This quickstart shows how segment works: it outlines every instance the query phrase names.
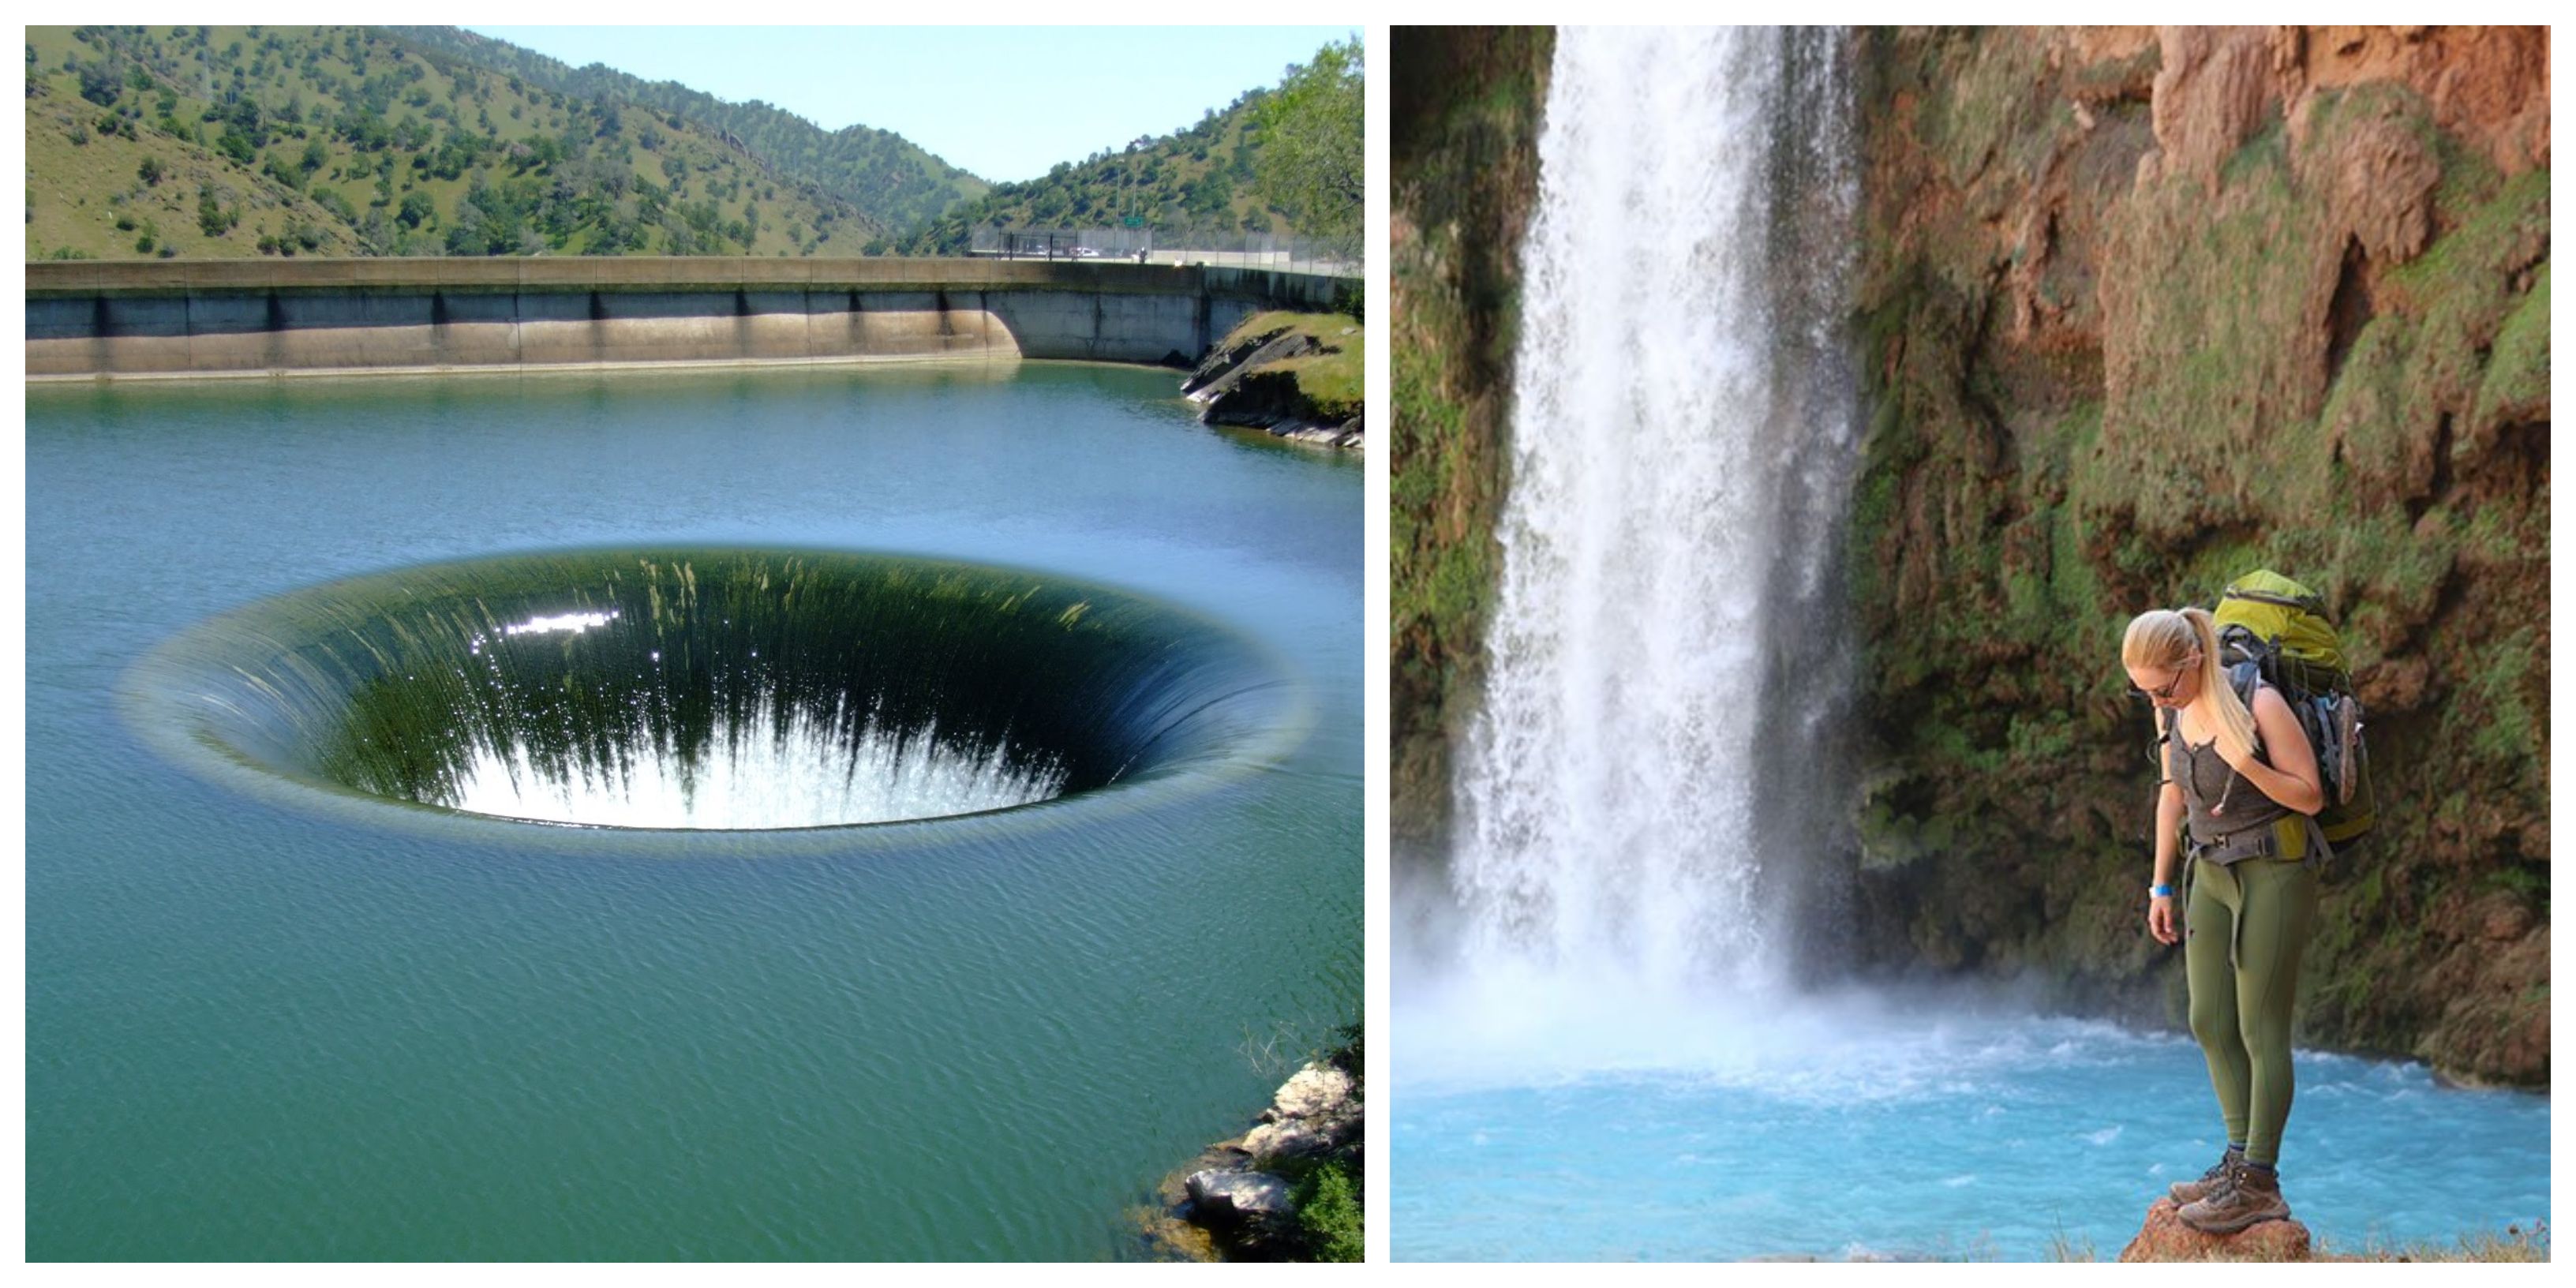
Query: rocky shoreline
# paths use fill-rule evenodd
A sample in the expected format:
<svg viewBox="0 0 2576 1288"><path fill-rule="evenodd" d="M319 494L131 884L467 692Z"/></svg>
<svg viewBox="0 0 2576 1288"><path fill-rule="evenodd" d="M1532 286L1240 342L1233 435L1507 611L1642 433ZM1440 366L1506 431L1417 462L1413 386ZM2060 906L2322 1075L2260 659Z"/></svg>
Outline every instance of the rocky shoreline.
<svg viewBox="0 0 2576 1288"><path fill-rule="evenodd" d="M1334 328L1328 336L1283 321L1251 327L1213 349L1182 385L1183 396L1202 405L1201 423L1255 429L1285 440L1336 449L1363 450L1365 443L1363 415L1356 410L1343 418L1320 406L1286 364L1298 359L1339 351L1336 341L1358 337L1358 325Z"/></svg>
<svg viewBox="0 0 2576 1288"><path fill-rule="evenodd" d="M1305 1183L1332 1169L1356 1184L1364 1159L1365 1117L1356 1049L1306 1064L1277 1090L1272 1103L1243 1135L1214 1143L1156 1188L1157 1207L1141 1214L1139 1223L1148 1252L1157 1259L1204 1261L1296 1261L1330 1259L1331 1248L1319 1247L1314 1221L1301 1219L1302 1207L1334 1201L1322 1195L1324 1186ZM1354 1214L1351 1237L1356 1239L1356 1191L1345 1196Z"/></svg>

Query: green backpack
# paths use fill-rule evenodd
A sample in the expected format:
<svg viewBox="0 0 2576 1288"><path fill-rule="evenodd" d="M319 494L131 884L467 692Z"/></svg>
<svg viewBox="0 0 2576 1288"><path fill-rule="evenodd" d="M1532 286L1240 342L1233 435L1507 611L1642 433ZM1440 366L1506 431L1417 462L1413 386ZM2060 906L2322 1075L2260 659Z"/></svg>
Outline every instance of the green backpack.
<svg viewBox="0 0 2576 1288"><path fill-rule="evenodd" d="M2316 820L2328 844L2339 851L2361 839L2375 823L2375 800L2370 784L2361 705L2354 693L2347 663L2321 597L2301 584L2270 570L2257 570L2227 585L2214 612L2221 659L2237 692L2250 701L2257 675L2288 699L2316 754L2326 801Z"/></svg>

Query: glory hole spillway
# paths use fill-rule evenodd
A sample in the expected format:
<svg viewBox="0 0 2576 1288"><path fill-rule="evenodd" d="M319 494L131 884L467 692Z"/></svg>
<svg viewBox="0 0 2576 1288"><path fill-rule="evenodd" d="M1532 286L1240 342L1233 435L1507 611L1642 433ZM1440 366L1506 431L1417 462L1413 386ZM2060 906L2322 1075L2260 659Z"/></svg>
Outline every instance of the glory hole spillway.
<svg viewBox="0 0 2576 1288"><path fill-rule="evenodd" d="M315 588L229 614L176 638L138 666L128 704L134 725L185 756L193 743L297 783L473 814L604 827L761 830L864 824L976 814L1149 781L1295 727L1282 680L1250 643L1172 609L1051 576L928 561L826 553L711 550L534 555L412 569Z"/></svg>
<svg viewBox="0 0 2576 1288"><path fill-rule="evenodd" d="M1559 30L1537 147L1537 206L1525 240L1499 580L1478 709L1463 731L1446 849L1398 884L1390 1151L1392 1249L1403 1260L2012 1259L2116 1253L2165 1184L2194 1175L2224 1146L2201 1055L2187 1036L2038 1013L2017 1000L1856 979L1850 968L1855 659L1845 585L1844 518L1861 431L1849 303L1859 235L1854 43L1844 31L1748 29L1679 31ZM2298 1214L2353 1246L2372 1238L2433 1240L2547 1214L2547 1099L2441 1093L2425 1068L2300 1052Z"/></svg>
<svg viewBox="0 0 2576 1288"><path fill-rule="evenodd" d="M28 1252L37 1259L1107 1258L1136 1249L1126 1216L1177 1161L1236 1128L1278 1080L1247 1051L1321 1045L1358 1011L1361 983L1361 476L1353 462L1200 428L1170 369L1032 360L1014 344L932 362L860 362L49 384L28 390Z"/></svg>

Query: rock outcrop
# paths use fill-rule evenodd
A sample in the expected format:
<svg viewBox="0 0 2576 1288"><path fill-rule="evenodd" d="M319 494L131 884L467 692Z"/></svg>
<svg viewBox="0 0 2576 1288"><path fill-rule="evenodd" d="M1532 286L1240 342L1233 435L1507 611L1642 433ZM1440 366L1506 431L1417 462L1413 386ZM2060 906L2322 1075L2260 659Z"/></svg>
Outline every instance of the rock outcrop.
<svg viewBox="0 0 2576 1288"><path fill-rule="evenodd" d="M2548 47L2537 27L1872 30L1864 41L1864 341L1872 412L1851 534L1873 763L1860 825L1857 955L1887 970L1969 972L2045 983L2062 1004L2178 1023L2179 964L2143 934L2139 896L2151 847L2149 720L2123 693L2117 636L2135 611L2209 599L2233 576L2268 565L2324 591L2340 620L2369 718L2381 827L2328 870L2320 930L2308 957L2303 1042L2426 1059L2461 1080L2544 1086L2548 1079Z"/></svg>
<svg viewBox="0 0 2576 1288"><path fill-rule="evenodd" d="M1203 404L1201 423L1258 429L1277 437L1320 446L1359 449L1365 444L1363 417L1356 409L1340 416L1319 405L1300 380L1293 361L1339 350L1313 332L1301 327L1281 325L1241 337L1210 352L1183 384L1183 396ZM1335 339L1356 335L1357 327L1350 327Z"/></svg>
<svg viewBox="0 0 2576 1288"><path fill-rule="evenodd" d="M1288 1182L1284 1178L1264 1172L1236 1169L1209 1169L1190 1173L1184 1184L1193 1213L1203 1224L1236 1226L1285 1218L1295 1211Z"/></svg>
<svg viewBox="0 0 2576 1288"><path fill-rule="evenodd" d="M2206 1235L2181 1222L2178 1206L2169 1199L2158 1199L2149 1209L2139 1233L2124 1248L2117 1259L2122 1262L2219 1261L2289 1262L2312 1260L2313 1251L2310 1230L2296 1219L2263 1221L2231 1235Z"/></svg>
<svg viewBox="0 0 2576 1288"><path fill-rule="evenodd" d="M1259 429L1274 436L1331 447L1361 447L1364 441L1364 416L1356 415L1337 421L1322 416L1291 374L1258 370L1240 377L1223 393L1211 399L1202 414L1202 423Z"/></svg>
<svg viewBox="0 0 2576 1288"><path fill-rule="evenodd" d="M1284 326L1248 336L1232 344L1212 349L1181 387L1184 396L1199 402L1211 402L1232 390L1249 371L1275 362L1316 352L1321 346L1314 336Z"/></svg>
<svg viewBox="0 0 2576 1288"><path fill-rule="evenodd" d="M1159 1191L1165 1209L1142 1220L1149 1242L1164 1255L1200 1259L1251 1260L1300 1259L1313 1251L1297 1222L1298 1210L1290 1174L1302 1175L1327 1161L1359 1172L1364 1147L1365 1115L1358 1082L1339 1057L1305 1065L1276 1091L1273 1102L1244 1135L1212 1145L1188 1166L1168 1177Z"/></svg>

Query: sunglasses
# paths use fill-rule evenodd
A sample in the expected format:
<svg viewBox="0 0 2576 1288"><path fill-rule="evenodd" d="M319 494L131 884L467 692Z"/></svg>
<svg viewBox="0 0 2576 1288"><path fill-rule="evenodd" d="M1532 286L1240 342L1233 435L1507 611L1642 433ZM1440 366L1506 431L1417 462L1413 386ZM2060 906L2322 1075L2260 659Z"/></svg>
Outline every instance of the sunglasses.
<svg viewBox="0 0 2576 1288"><path fill-rule="evenodd" d="M2172 679L2165 685L2155 689L2133 689L2132 692L2143 698L2148 698L2158 701L2171 701L2175 692L2198 660L2196 656L2187 660L2176 670Z"/></svg>

